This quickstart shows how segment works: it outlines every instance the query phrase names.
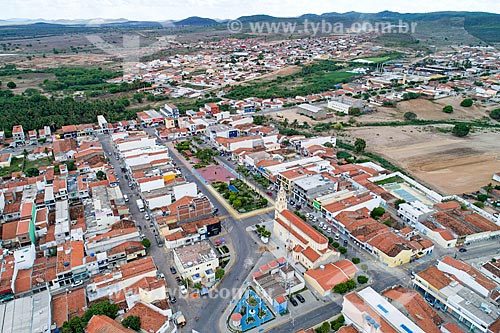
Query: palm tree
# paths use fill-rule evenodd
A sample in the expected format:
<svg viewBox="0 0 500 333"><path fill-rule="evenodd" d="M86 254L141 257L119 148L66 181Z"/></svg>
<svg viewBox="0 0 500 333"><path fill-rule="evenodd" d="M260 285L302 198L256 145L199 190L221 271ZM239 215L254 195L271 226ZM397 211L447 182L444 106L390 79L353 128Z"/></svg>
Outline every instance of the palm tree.
<svg viewBox="0 0 500 333"><path fill-rule="evenodd" d="M291 127L295 129L298 127L298 120L296 119L291 123Z"/></svg>

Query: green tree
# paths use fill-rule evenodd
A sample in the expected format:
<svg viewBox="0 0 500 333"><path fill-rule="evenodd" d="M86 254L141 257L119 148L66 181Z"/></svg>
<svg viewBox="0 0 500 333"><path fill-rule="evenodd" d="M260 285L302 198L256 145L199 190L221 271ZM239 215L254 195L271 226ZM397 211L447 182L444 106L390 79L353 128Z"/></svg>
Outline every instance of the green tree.
<svg viewBox="0 0 500 333"><path fill-rule="evenodd" d="M105 180L106 178L106 174L101 170L99 170L96 174L97 179L100 180Z"/></svg>
<svg viewBox="0 0 500 333"><path fill-rule="evenodd" d="M500 121L500 108L496 109L495 109L490 112L490 117L495 120Z"/></svg>
<svg viewBox="0 0 500 333"><path fill-rule="evenodd" d="M141 242L142 244L145 248L149 248L151 246L151 242L148 238L144 238Z"/></svg>
<svg viewBox="0 0 500 333"><path fill-rule="evenodd" d="M464 137L468 135L470 131L470 127L466 124L462 123L460 123L454 126L452 131L453 135L454 135L458 137Z"/></svg>
<svg viewBox="0 0 500 333"><path fill-rule="evenodd" d="M342 130L343 128L343 126L341 122L337 122L333 125L333 129L336 130Z"/></svg>
<svg viewBox="0 0 500 333"><path fill-rule="evenodd" d="M119 308L117 304L112 304L109 300L105 300L107 301L100 302L93 305L86 311L82 319L85 323L85 324L89 322L91 318L95 315L105 315L112 319L115 319L117 315Z"/></svg>
<svg viewBox="0 0 500 333"><path fill-rule="evenodd" d="M452 113L454 110L453 106L449 105L447 105L443 107L443 112L448 113Z"/></svg>
<svg viewBox="0 0 500 333"><path fill-rule="evenodd" d="M82 318L75 316L68 321L64 322L62 328L62 333L83 333L84 331L84 327L88 324L82 320Z"/></svg>
<svg viewBox="0 0 500 333"><path fill-rule="evenodd" d="M137 103L141 103L143 102L144 94L142 93L136 93L133 95L133 99L137 101Z"/></svg>
<svg viewBox="0 0 500 333"><path fill-rule="evenodd" d="M28 177L35 177L39 175L39 170L36 168L30 168L25 171L25 175Z"/></svg>
<svg viewBox="0 0 500 333"><path fill-rule="evenodd" d="M407 202L403 199L400 199L396 200L395 204L395 208L398 210L400 205L404 203L405 203Z"/></svg>
<svg viewBox="0 0 500 333"><path fill-rule="evenodd" d="M360 116L361 114L361 110L358 108L353 108L348 111L349 116L350 115L355 116Z"/></svg>
<svg viewBox="0 0 500 333"><path fill-rule="evenodd" d="M361 284L364 284L368 282L368 278L366 276L360 275L357 278L357 282Z"/></svg>
<svg viewBox="0 0 500 333"><path fill-rule="evenodd" d="M480 201L477 201L472 204L479 208L481 208L481 209L485 207L485 204L484 203Z"/></svg>
<svg viewBox="0 0 500 333"><path fill-rule="evenodd" d="M355 141L354 146L355 152L359 153L364 152L364 151L366 147L366 141L364 139L358 138Z"/></svg>
<svg viewBox="0 0 500 333"><path fill-rule="evenodd" d="M352 262L355 264L359 264L361 260L359 259L361 258L354 257L353 259L352 257Z"/></svg>
<svg viewBox="0 0 500 333"><path fill-rule="evenodd" d="M339 248L340 244L337 242L332 242L332 246L337 249Z"/></svg>
<svg viewBox="0 0 500 333"><path fill-rule="evenodd" d="M7 83L7 87L10 89L13 89L17 87L16 83L12 81L10 81Z"/></svg>
<svg viewBox="0 0 500 333"><path fill-rule="evenodd" d="M327 142L323 144L325 145L324 146L328 148L333 148L333 144L331 142Z"/></svg>
<svg viewBox="0 0 500 333"><path fill-rule="evenodd" d="M140 318L139 316L127 316L122 322L122 324L124 327L132 329L136 331L139 331L141 327L141 323Z"/></svg>
<svg viewBox="0 0 500 333"><path fill-rule="evenodd" d="M382 207L375 207L371 212L371 217L375 219L378 219L385 214L385 209Z"/></svg>
<svg viewBox="0 0 500 333"><path fill-rule="evenodd" d="M417 115L413 112L406 112L404 115L404 119L407 121L412 121L417 119Z"/></svg>
<svg viewBox="0 0 500 333"><path fill-rule="evenodd" d="M218 280L222 279L222 278L225 274L225 273L224 269L217 269L215 273L215 275L216 279L220 279Z"/></svg>
<svg viewBox="0 0 500 333"><path fill-rule="evenodd" d="M239 198L238 198L234 200L232 204L234 208L238 209L238 208L242 207L242 200Z"/></svg>
<svg viewBox="0 0 500 333"><path fill-rule="evenodd" d="M342 255L343 253L343 255L347 253L347 248L346 248L342 246L340 246L339 248L338 246L338 250Z"/></svg>
<svg viewBox="0 0 500 333"><path fill-rule="evenodd" d="M463 100L460 105L463 107L471 107L473 105L474 101L472 99L468 98L467 98Z"/></svg>
<svg viewBox="0 0 500 333"><path fill-rule="evenodd" d="M329 333L331 329L330 323L328 322L323 322L323 323L320 327L315 330L318 333Z"/></svg>

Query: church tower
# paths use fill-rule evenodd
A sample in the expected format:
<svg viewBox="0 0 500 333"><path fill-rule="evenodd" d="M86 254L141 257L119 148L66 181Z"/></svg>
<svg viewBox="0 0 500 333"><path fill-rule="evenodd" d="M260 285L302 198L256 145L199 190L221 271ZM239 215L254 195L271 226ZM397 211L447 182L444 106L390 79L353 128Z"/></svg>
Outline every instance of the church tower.
<svg viewBox="0 0 500 333"><path fill-rule="evenodd" d="M275 204L275 218L278 218L278 214L284 210L287 209L287 197L285 188L282 185L279 190Z"/></svg>

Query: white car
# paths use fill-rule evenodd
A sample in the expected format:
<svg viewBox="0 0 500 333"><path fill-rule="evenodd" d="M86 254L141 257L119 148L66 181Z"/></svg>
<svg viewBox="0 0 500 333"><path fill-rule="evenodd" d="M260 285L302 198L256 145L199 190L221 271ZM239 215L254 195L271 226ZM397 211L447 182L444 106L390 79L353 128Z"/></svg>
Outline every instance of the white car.
<svg viewBox="0 0 500 333"><path fill-rule="evenodd" d="M321 228L325 231L328 229L327 225L325 225Z"/></svg>
<svg viewBox="0 0 500 333"><path fill-rule="evenodd" d="M331 234L332 233L332 229L330 228L328 228L327 231L328 234Z"/></svg>
<svg viewBox="0 0 500 333"><path fill-rule="evenodd" d="M340 234L337 233L334 238L336 239L334 240L339 240L340 238Z"/></svg>
<svg viewBox="0 0 500 333"><path fill-rule="evenodd" d="M324 227L324 223L322 222L319 223L319 228L323 228Z"/></svg>
<svg viewBox="0 0 500 333"><path fill-rule="evenodd" d="M182 295L188 294L187 293L187 288L183 285L180 286L180 291Z"/></svg>
<svg viewBox="0 0 500 333"><path fill-rule="evenodd" d="M145 214L145 218L146 220L150 220L150 218L149 214Z"/></svg>
<svg viewBox="0 0 500 333"><path fill-rule="evenodd" d="M83 280L77 280L71 284L71 287L77 287L83 284Z"/></svg>

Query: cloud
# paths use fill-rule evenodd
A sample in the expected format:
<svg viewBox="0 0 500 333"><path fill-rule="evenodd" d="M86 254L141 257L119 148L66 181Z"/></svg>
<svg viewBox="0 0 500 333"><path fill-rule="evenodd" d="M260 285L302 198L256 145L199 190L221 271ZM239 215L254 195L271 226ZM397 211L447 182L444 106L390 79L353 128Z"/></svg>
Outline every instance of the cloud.
<svg viewBox="0 0 500 333"><path fill-rule="evenodd" d="M153 0L24 0L0 0L0 18L10 18L14 17L56 19L99 18L126 18L134 20L155 20L180 19L190 16L198 16L218 18L234 18L245 15L264 14L279 16L295 16L306 13L343 12L351 11L368 12L377 12L385 10L404 12L459 11L480 11L500 13L500 2L496 0L443 0L439 1L429 0L412 1L408 0L359 0L355 1L347 0L255 0L251 1L235 0L187 0L179 1L167 0L161 1Z"/></svg>

